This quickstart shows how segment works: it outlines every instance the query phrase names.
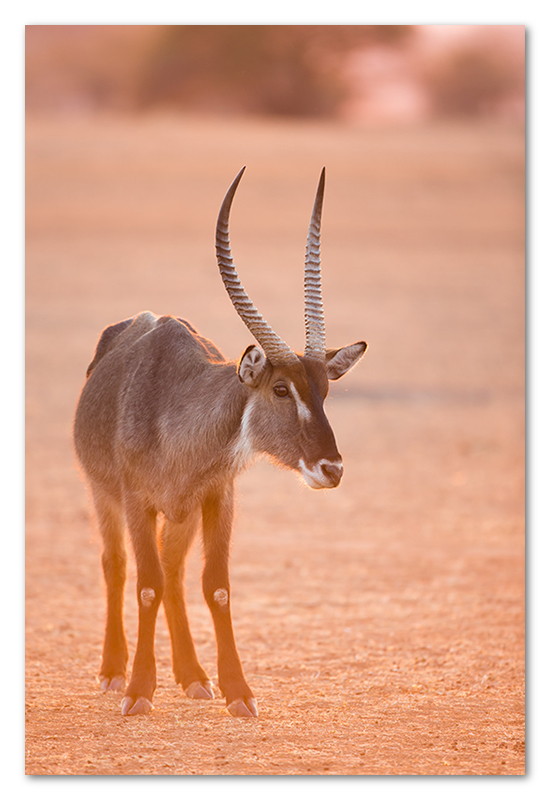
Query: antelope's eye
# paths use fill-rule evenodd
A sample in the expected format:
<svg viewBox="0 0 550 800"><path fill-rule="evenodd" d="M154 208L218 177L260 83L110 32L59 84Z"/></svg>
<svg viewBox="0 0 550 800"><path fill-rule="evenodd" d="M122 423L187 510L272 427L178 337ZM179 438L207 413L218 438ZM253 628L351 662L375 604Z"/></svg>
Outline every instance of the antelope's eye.
<svg viewBox="0 0 550 800"><path fill-rule="evenodd" d="M279 397L284 397L288 395L289 391L287 386L283 383L278 383L280 384L276 384L273 388L274 393Z"/></svg>

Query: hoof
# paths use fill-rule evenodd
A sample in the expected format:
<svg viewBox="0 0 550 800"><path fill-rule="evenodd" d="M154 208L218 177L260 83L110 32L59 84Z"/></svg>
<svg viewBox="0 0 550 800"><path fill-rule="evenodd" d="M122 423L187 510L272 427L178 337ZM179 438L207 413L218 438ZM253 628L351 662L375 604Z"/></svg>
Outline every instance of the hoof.
<svg viewBox="0 0 550 800"><path fill-rule="evenodd" d="M133 697L128 696L123 698L121 706L121 710L122 716L142 715L150 713L153 709L153 705L149 700L144 697L139 697L134 701Z"/></svg>
<svg viewBox="0 0 550 800"><path fill-rule="evenodd" d="M232 716L248 718L258 717L258 712L256 702L254 698L238 698L230 703L227 707L227 710Z"/></svg>
<svg viewBox="0 0 550 800"><path fill-rule="evenodd" d="M99 678L101 691L105 693L108 692L120 692L124 691L126 683L124 676L120 675L115 676L111 677L100 675Z"/></svg>
<svg viewBox="0 0 550 800"><path fill-rule="evenodd" d="M199 681L195 681L188 686L184 691L187 697L197 700L210 700L215 698L211 682L207 681L203 682Z"/></svg>

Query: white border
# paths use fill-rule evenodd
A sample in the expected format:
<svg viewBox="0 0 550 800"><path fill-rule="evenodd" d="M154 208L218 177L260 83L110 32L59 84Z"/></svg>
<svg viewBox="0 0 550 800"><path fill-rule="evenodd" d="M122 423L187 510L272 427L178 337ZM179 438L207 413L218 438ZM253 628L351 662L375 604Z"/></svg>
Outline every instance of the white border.
<svg viewBox="0 0 550 800"><path fill-rule="evenodd" d="M528 777L467 778L455 777L307 779L307 784L293 778L281 779L243 778L209 785L208 779L187 780L184 787L177 780L165 779L162 789L164 796L197 795L234 787L241 793L260 793L268 800L281 792L313 791L320 793L344 792L351 798L375 790L377 799L405 790L407 795L456 797L465 791L481 798L481 792L498 791L500 798L541 796L549 781L546 771L549 709L547 683L548 603L547 584L550 520L545 496L548 490L547 454L550 450L549 431L550 398L549 381L549 282L550 264L547 227L548 209L548 149L550 140L548 120L548 79L550 75L547 7L538 0L518 2L465 0L453 6L432 2L394 2L390 4L360 4L355 0L326 3L283 0L264 9L241 0L206 2L195 7L171 0L121 2L116 0L97 0L89 4L60 1L23 0L3 9L0 37L2 95L2 173L4 367L3 418L2 498L4 511L4 575L8 572L9 609L23 605L23 500L12 501L22 495L23 391L23 136L23 65L25 24L297 23L340 24L526 24L528 31L529 124L528 128L529 382L529 570L529 673ZM99 791L94 779L54 779L24 778L22 693L23 689L22 617L8 617L2 648L3 726L3 783L10 795L25 798L32 793L61 797L76 790L83 799ZM140 797L152 789L148 780L132 779L132 797ZM102 778L101 791L112 791L118 778ZM13 642L19 642L15 664L6 661Z"/></svg>

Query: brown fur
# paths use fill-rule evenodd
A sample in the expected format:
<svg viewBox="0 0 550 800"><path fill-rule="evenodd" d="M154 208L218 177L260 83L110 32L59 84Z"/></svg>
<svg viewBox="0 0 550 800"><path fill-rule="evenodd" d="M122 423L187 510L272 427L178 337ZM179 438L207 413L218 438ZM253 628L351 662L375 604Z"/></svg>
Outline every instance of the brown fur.
<svg viewBox="0 0 550 800"><path fill-rule="evenodd" d="M73 434L77 453L90 484L104 545L102 561L107 588L108 609L100 679L103 690L121 690L125 683L128 652L122 619L123 591L126 574L124 524L128 526L136 559L139 614L138 641L131 679L123 700L123 715L149 712L156 684L154 633L158 608L163 598L171 636L175 679L191 697L214 697L208 677L198 662L188 625L182 588L185 557L201 521L205 555L203 591L213 617L218 647L218 681L230 712L240 716L257 715L255 702L244 675L235 644L231 622L228 559L233 513L233 484L235 476L257 454L266 454L285 467L300 471L328 487L337 485L341 475L340 456L322 405L328 390L327 367L320 361L300 356L291 366L272 365L255 346L246 350L239 364L227 362L217 348L183 320L146 312L107 328L100 338L77 409ZM348 358L353 361L362 355L365 345L359 343ZM156 527L159 514L164 519L158 547Z"/></svg>

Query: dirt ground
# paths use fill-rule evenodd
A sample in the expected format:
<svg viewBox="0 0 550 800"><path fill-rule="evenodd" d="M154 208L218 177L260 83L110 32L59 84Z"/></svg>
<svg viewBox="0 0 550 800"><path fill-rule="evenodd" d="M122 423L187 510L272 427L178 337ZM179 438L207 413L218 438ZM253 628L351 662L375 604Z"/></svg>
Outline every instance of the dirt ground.
<svg viewBox="0 0 550 800"><path fill-rule="evenodd" d="M26 773L32 775L513 775L524 774L524 307L523 130L500 126L450 126L378 131L321 124L160 118L29 120L27 128L26 353L27 428L26 649ZM232 560L232 600L237 643L261 716L252 721L229 717L221 697L212 702L189 701L173 681L166 621L160 613L157 636L158 686L152 715L121 718L120 695L101 695L97 682L105 612L99 537L71 444L72 415L100 330L143 309L186 317L234 360L252 340L231 306L218 274L214 254L214 223L225 190L243 163L248 167L234 204L231 241L243 284L270 323L295 350L303 348L302 275L306 232L319 170L326 164L327 184L323 229L324 298L328 344L335 347L365 338L371 347L351 374L332 386L327 408L346 467L339 489L313 493L291 475L261 461L240 478ZM215 643L209 614L200 592L201 553L198 544L191 555L186 583L191 623L201 660L215 680ZM138 630L133 570L127 586L127 631L132 651Z"/></svg>

